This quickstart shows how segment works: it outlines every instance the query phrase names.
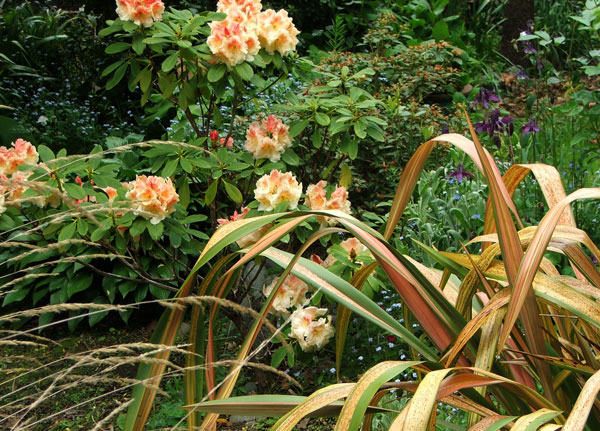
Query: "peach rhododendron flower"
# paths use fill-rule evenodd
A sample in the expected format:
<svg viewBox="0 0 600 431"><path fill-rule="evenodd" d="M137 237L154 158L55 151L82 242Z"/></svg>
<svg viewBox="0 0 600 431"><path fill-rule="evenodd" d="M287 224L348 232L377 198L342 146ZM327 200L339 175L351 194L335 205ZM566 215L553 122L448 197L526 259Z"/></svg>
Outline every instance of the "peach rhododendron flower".
<svg viewBox="0 0 600 431"><path fill-rule="evenodd" d="M3 182L0 185L0 192L3 197L3 204L19 207L22 202L29 202L34 204L41 208L45 206L48 202L48 199L39 194L25 197L23 195L27 190L31 188L30 185L43 184L41 183L28 180L33 173L34 172L26 171L17 171L12 174L10 178L3 174L0 174L0 180Z"/></svg>
<svg viewBox="0 0 600 431"><path fill-rule="evenodd" d="M38 163L39 156L34 146L29 142L20 138L12 143L12 148L0 147L0 174L8 175L17 171L19 166L25 164L33 165Z"/></svg>
<svg viewBox="0 0 600 431"><path fill-rule="evenodd" d="M284 202L290 202L289 208L293 209L297 208L298 202L302 193L302 185L298 183L295 177L290 172L282 173L277 170L272 170L270 174L266 174L257 181L254 192L255 198L259 203L258 211L271 211L278 205Z"/></svg>
<svg viewBox="0 0 600 431"><path fill-rule="evenodd" d="M271 162L276 162L280 160L281 155L292 143L289 133L289 127L283 123L280 119L273 115L269 115L266 119L259 122L255 122L251 124L247 132L245 146L248 152L252 154L255 159L268 158Z"/></svg>
<svg viewBox="0 0 600 431"><path fill-rule="evenodd" d="M262 236L272 225L266 225L261 228L250 233L238 240L236 242L240 248L244 248L257 242ZM226 219L221 218L217 219L217 223L221 226L233 221L241 220L247 215L250 210L248 207L243 207L241 213L239 213L235 210L233 215L228 218L230 219L224 218Z"/></svg>
<svg viewBox="0 0 600 431"><path fill-rule="evenodd" d="M128 183L126 187L130 190L126 193L126 198L133 201L133 205L134 213L139 214L149 219L152 224L157 224L167 216L175 211L175 204L179 201L179 197L171 180L156 176L150 176L142 175L136 177L136 180Z"/></svg>
<svg viewBox="0 0 600 431"><path fill-rule="evenodd" d="M217 11L219 12L228 13L229 10L236 8L240 10L244 13L249 17L252 17L258 14L262 9L262 5L260 0L220 0L217 4Z"/></svg>
<svg viewBox="0 0 600 431"><path fill-rule="evenodd" d="M331 317L327 315L327 318L322 317L317 319L318 316L322 316L327 314L327 309L321 309L312 306L304 308L298 309L291 315L291 336L299 341L302 350L307 351L320 348L327 344L330 338L334 335L335 331L331 324Z"/></svg>
<svg viewBox="0 0 600 431"><path fill-rule="evenodd" d="M305 204L312 210L339 210L347 214L350 214L351 203L348 199L348 193L345 187L340 186L335 189L328 200L327 197L325 188L328 182L321 180L316 185L312 184L308 186L306 194ZM336 219L332 217L318 216L319 224L324 225L328 224L332 225L336 223Z"/></svg>
<svg viewBox="0 0 600 431"><path fill-rule="evenodd" d="M100 189L103 190L105 192L108 197L109 202L111 202L118 196L118 192L115 188L108 186Z"/></svg>
<svg viewBox="0 0 600 431"><path fill-rule="evenodd" d="M272 307L276 314L287 316L290 312L292 307L303 307L308 301L306 295L309 289L308 285L297 277L289 274L279 288L273 299ZM270 284L263 287L263 294L267 297L271 294L273 289L279 280L277 276Z"/></svg>
<svg viewBox="0 0 600 431"><path fill-rule="evenodd" d="M372 257L370 250L362 243L358 239L353 237L341 242L339 245L343 248L348 252L348 256L351 261L354 261L358 255L362 253ZM324 262L323 261L323 266L327 267L330 266L336 262L336 258L332 255L330 253Z"/></svg>
<svg viewBox="0 0 600 431"><path fill-rule="evenodd" d="M282 9L276 13L272 8L258 14L257 21L257 32L261 47L265 48L268 53L273 54L276 50L283 56L294 50L298 42L297 36L299 32L294 25L291 17L289 17L287 11Z"/></svg>
<svg viewBox="0 0 600 431"><path fill-rule="evenodd" d="M254 26L248 21L248 17L245 13L238 9L230 9L226 18L221 21L214 21L210 23L211 33L207 40L207 44L214 55L217 61L225 64L231 67L241 63L247 60L251 61L260 49L259 41Z"/></svg>
<svg viewBox="0 0 600 431"><path fill-rule="evenodd" d="M162 20L162 15L164 11L164 3L160 0L116 0L117 7L116 11L122 21L132 21L138 25L143 25L146 27L150 27L154 21L158 21Z"/></svg>

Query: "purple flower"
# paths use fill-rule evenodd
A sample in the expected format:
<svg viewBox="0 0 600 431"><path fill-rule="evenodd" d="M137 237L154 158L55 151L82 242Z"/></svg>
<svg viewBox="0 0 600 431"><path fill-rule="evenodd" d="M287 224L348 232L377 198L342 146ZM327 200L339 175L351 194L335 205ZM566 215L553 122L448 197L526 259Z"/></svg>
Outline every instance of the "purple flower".
<svg viewBox="0 0 600 431"><path fill-rule="evenodd" d="M446 178L451 178L451 179L455 178L458 182L463 182L461 181L465 178L473 178L472 174L464 170L463 164L459 164L456 169L456 170L447 175Z"/></svg>
<svg viewBox="0 0 600 431"><path fill-rule="evenodd" d="M484 87L481 87L479 92L475 98L473 105L480 103L484 106L485 110L489 108L489 102L499 102L500 98L492 91L488 90Z"/></svg>
<svg viewBox="0 0 600 431"><path fill-rule="evenodd" d="M522 127L521 126L522 136L523 136L529 133L533 134L538 132L542 129L536 124L536 120L533 116L528 123Z"/></svg>
<svg viewBox="0 0 600 431"><path fill-rule="evenodd" d="M530 41L524 41L523 44L523 52L526 54L533 54L537 53L537 50L533 42L529 40Z"/></svg>
<svg viewBox="0 0 600 431"><path fill-rule="evenodd" d="M498 108L496 108L489 113L484 121L479 123L476 123L475 126L476 131L481 132L486 132L490 137L494 136L495 132L500 132L505 130L510 137L514 131L513 118L509 117L500 118L500 112Z"/></svg>
<svg viewBox="0 0 600 431"><path fill-rule="evenodd" d="M449 132L449 128L448 124L444 124L442 127L441 133L444 134L450 133Z"/></svg>
<svg viewBox="0 0 600 431"><path fill-rule="evenodd" d="M516 74L517 79L521 79L526 80L530 79L525 70L523 69L522 69Z"/></svg>

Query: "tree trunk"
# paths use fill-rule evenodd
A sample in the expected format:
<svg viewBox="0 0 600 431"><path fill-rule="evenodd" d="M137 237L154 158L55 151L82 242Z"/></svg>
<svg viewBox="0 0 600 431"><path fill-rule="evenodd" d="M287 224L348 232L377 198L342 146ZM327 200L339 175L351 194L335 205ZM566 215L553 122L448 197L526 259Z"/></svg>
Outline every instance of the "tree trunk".
<svg viewBox="0 0 600 431"><path fill-rule="evenodd" d="M504 15L506 19L502 26L502 38L500 52L512 62L517 65L526 66L527 61L522 51L516 51L513 46L512 41L519 37L520 32L526 30L528 21L533 21L534 17L534 0L508 0L504 7Z"/></svg>

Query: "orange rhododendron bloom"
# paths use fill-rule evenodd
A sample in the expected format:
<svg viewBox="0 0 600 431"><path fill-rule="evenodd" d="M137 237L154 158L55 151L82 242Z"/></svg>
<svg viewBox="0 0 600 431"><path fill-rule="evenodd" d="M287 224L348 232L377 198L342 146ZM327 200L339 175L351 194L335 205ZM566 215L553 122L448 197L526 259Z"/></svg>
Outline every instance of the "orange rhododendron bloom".
<svg viewBox="0 0 600 431"><path fill-rule="evenodd" d="M218 61L231 67L241 63L247 60L250 62L259 51L260 47L257 35L253 25L248 21L248 16L239 9L229 9L227 18L221 21L214 21L210 23L211 33L207 40L208 46Z"/></svg>
<svg viewBox="0 0 600 431"><path fill-rule="evenodd" d="M279 161L282 153L293 144L289 135L289 127L283 123L280 119L273 115L269 115L267 119L260 122L255 122L251 124L247 132L246 138L245 147L256 159L267 158L273 162Z"/></svg>
<svg viewBox="0 0 600 431"><path fill-rule="evenodd" d="M33 165L38 163L39 157L38 153L34 146L29 142L20 138L12 143L12 148L0 147L0 174L9 175L17 171L19 166L25 164Z"/></svg>
<svg viewBox="0 0 600 431"><path fill-rule="evenodd" d="M290 172L282 173L277 170L272 170L270 174L266 174L257 181L256 188L254 192L255 198L259 203L258 209L264 211L272 211L275 207L281 203L286 202L290 203L289 208L293 209L297 208L298 202L302 193L302 185L298 183L296 178Z"/></svg>
<svg viewBox="0 0 600 431"><path fill-rule="evenodd" d="M304 282L298 278L290 274L286 278L279 288L273 300L272 307L276 314L284 316L288 316L292 307L303 307L308 301L306 295L310 287ZM263 287L263 294L267 297L271 294L273 289L279 280L277 276L270 284Z"/></svg>
<svg viewBox="0 0 600 431"><path fill-rule="evenodd" d="M328 182L321 180L316 185L312 184L307 187L305 204L312 210L339 210L347 214L350 214L351 203L348 199L348 193L345 187L340 186L336 188L329 199L327 199L325 188ZM332 225L336 223L335 218L329 217L319 216L318 219L321 225L329 224Z"/></svg>
<svg viewBox="0 0 600 431"><path fill-rule="evenodd" d="M298 309L292 314L291 321L291 336L299 341L302 350L307 351L318 349L326 345L330 338L334 335L335 331L331 324L331 317L323 318L316 318L327 314L327 309L321 309L314 306Z"/></svg>
<svg viewBox="0 0 600 431"><path fill-rule="evenodd" d="M160 0L116 0L117 6L116 11L122 21L132 21L136 24L148 27L152 25L154 21L158 21L162 20L162 15L164 11L164 3Z"/></svg>
<svg viewBox="0 0 600 431"><path fill-rule="evenodd" d="M136 177L136 180L128 183L126 187L130 190L126 193L126 198L133 201L133 206L134 212L150 220L151 224L157 224L167 216L175 211L175 204L179 201L179 197L171 180L156 176L150 176L142 175Z"/></svg>
<svg viewBox="0 0 600 431"><path fill-rule="evenodd" d="M282 9L276 13L272 8L258 14L257 23L257 31L261 46L270 54L273 54L276 50L283 56L294 50L298 42L297 36L299 32L294 25L291 17L289 17L287 11Z"/></svg>

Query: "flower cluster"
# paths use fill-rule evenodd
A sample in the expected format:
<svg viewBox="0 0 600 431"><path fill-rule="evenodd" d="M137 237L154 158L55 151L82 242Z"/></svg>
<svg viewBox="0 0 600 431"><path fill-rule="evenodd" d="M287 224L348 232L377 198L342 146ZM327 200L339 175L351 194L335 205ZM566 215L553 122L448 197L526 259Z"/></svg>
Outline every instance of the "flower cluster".
<svg viewBox="0 0 600 431"><path fill-rule="evenodd" d="M273 9L269 9L259 14L258 19L257 28L259 40L261 45L270 55L277 51L283 56L294 50L298 42L297 36L299 32L294 25L286 10L281 9L277 13Z"/></svg>
<svg viewBox="0 0 600 431"><path fill-rule="evenodd" d="M253 244L257 242L262 236L272 225L266 225L259 229L252 232L248 234L236 241L237 245L241 248L243 248ZM226 219L221 218L217 219L217 223L221 226L233 221L244 219L250 210L248 207L243 207L240 214L236 210L233 215L228 218L230 219L224 218Z"/></svg>
<svg viewBox="0 0 600 431"><path fill-rule="evenodd" d="M253 156L256 159L268 158L271 162L276 162L280 160L281 155L292 143L289 133L289 127L283 123L280 119L273 115L269 115L266 120L252 123L247 131L245 147Z"/></svg>
<svg viewBox="0 0 600 431"><path fill-rule="evenodd" d="M325 188L327 185L327 181L321 180L316 185L312 184L307 187L305 204L312 210L339 210L347 214L350 214L351 203L348 199L348 193L345 187L340 186L335 189L328 200L327 197ZM331 217L319 216L318 219L321 225L332 225L336 223L335 218Z"/></svg>
<svg viewBox="0 0 600 431"><path fill-rule="evenodd" d="M132 21L138 25L143 25L146 27L150 27L154 21L161 21L165 7L161 0L116 0L117 7L116 11L122 21Z"/></svg>
<svg viewBox="0 0 600 431"><path fill-rule="evenodd" d="M309 286L297 277L292 275L288 275L276 292L273 300L272 307L275 311L275 313L284 316L288 316L290 313L293 307L300 308L307 304L308 300L306 296L309 290ZM270 284L263 287L263 294L267 297L271 294L273 290L280 278L276 277Z"/></svg>
<svg viewBox="0 0 600 431"><path fill-rule="evenodd" d="M284 56L294 49L298 42L297 35L299 33L285 10L275 11L271 9L261 12L262 6L260 0L220 0L217 5L217 11L228 14L224 20L209 23L211 30L207 43L216 60L231 67L246 61L252 61L262 46L271 54L277 51Z"/></svg>
<svg viewBox="0 0 600 431"><path fill-rule="evenodd" d="M254 192L255 199L259 202L258 210L263 211L272 211L278 205L285 202L289 202L289 208L293 209L297 208L300 197L302 193L302 185L298 183L297 179L289 172L283 173L277 170L272 170L270 173L265 175L258 180Z"/></svg>
<svg viewBox="0 0 600 431"><path fill-rule="evenodd" d="M34 146L29 142L20 138L12 143L12 148L0 147L0 174L7 175L15 173L20 165L28 164L29 165L34 165L38 163L39 157L38 153Z"/></svg>
<svg viewBox="0 0 600 431"><path fill-rule="evenodd" d="M322 309L312 306L298 309L291 315L291 336L299 341L300 346L304 351L308 351L320 348L327 344L330 338L334 335L335 331L331 324L331 316L317 318L326 315L328 309Z"/></svg>
<svg viewBox="0 0 600 431"><path fill-rule="evenodd" d="M150 176L142 175L136 177L136 180L130 182L125 186L129 189L125 197L133 202L134 213L139 214L148 219L153 224L157 224L167 216L175 211L175 204L179 201L179 197L175 190L171 180L156 176Z"/></svg>
<svg viewBox="0 0 600 431"><path fill-rule="evenodd" d="M260 48L258 37L254 26L247 15L238 8L231 8L226 11L227 17L221 21L214 21L210 23L211 33L207 40L207 44L218 62L226 64L229 66L234 66L247 60L252 61L255 55L259 52Z"/></svg>

